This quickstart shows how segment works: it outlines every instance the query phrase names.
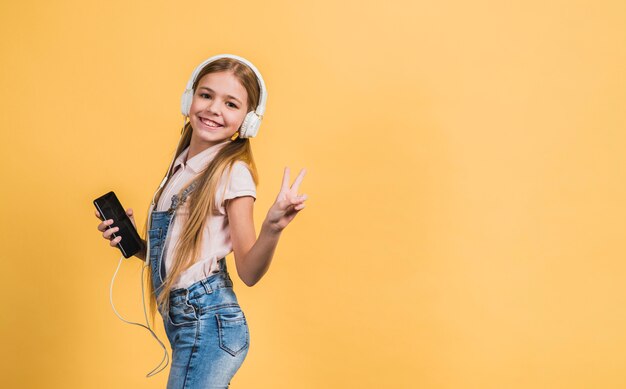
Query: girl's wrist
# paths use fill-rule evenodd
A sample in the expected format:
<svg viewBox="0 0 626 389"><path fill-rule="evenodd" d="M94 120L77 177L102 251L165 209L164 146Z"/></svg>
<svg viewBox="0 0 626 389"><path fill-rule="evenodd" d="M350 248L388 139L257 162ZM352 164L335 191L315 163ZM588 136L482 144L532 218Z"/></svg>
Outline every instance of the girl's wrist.
<svg viewBox="0 0 626 389"><path fill-rule="evenodd" d="M283 229L278 226L275 224L270 222L266 219L265 219L262 226L262 232L264 230L273 235L280 235Z"/></svg>

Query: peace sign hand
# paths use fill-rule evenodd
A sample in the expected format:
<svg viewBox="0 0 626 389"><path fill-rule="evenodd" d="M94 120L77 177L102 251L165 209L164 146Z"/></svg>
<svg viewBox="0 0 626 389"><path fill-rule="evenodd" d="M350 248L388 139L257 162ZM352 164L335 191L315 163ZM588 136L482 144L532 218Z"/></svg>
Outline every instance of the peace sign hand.
<svg viewBox="0 0 626 389"><path fill-rule="evenodd" d="M298 195L298 190L307 169L302 169L291 187L289 185L289 179L290 171L289 167L285 167L282 185L281 189L277 197L275 202L269 210L264 223L266 223L274 232L280 232L292 221L299 211L305 207L304 201L309 197L306 194Z"/></svg>

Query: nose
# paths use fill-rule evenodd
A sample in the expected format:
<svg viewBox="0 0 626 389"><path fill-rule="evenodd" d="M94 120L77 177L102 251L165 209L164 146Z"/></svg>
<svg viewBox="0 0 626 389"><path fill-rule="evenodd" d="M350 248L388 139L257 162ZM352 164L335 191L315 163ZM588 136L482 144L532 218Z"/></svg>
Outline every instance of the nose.
<svg viewBox="0 0 626 389"><path fill-rule="evenodd" d="M206 107L206 111L216 115L219 114L219 103L218 99L212 99L207 103Z"/></svg>

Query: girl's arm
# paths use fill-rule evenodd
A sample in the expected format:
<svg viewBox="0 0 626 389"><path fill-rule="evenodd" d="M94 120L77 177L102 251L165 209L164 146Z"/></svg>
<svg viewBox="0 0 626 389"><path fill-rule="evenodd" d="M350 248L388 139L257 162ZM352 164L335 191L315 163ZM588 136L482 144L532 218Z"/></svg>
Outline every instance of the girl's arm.
<svg viewBox="0 0 626 389"><path fill-rule="evenodd" d="M229 222L231 239L238 275L245 284L250 287L256 284L263 276L267 272L277 245L281 231L273 231L264 224L261 229L261 232L257 240L253 219L253 207L254 199L250 196L244 196L229 200L227 204L227 210Z"/></svg>
<svg viewBox="0 0 626 389"><path fill-rule="evenodd" d="M282 186L275 202L270 209L262 225L260 234L257 240L253 220L253 209L254 199L250 196L237 197L228 201L226 205L226 209L229 221L231 240L238 274L244 283L250 287L256 284L268 270L282 231L304 206L304 201L308 199L306 195L298 196L297 191L306 171L302 170L294 182L293 186L289 188L289 168L285 168L285 173Z"/></svg>

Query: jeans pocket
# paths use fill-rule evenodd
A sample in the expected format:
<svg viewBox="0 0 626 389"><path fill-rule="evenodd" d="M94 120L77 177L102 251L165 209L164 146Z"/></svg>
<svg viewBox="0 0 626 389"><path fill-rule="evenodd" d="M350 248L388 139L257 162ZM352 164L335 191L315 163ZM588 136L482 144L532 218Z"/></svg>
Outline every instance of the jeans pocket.
<svg viewBox="0 0 626 389"><path fill-rule="evenodd" d="M196 308L187 301L183 301L174 304L170 304L169 315L168 314L170 323L176 326L194 325L198 320L197 312Z"/></svg>
<svg viewBox="0 0 626 389"><path fill-rule="evenodd" d="M249 334L247 322L243 311L238 307L226 308L222 311L215 314L216 320L218 325L219 339L219 347L233 356L236 356L246 349L249 344Z"/></svg>

